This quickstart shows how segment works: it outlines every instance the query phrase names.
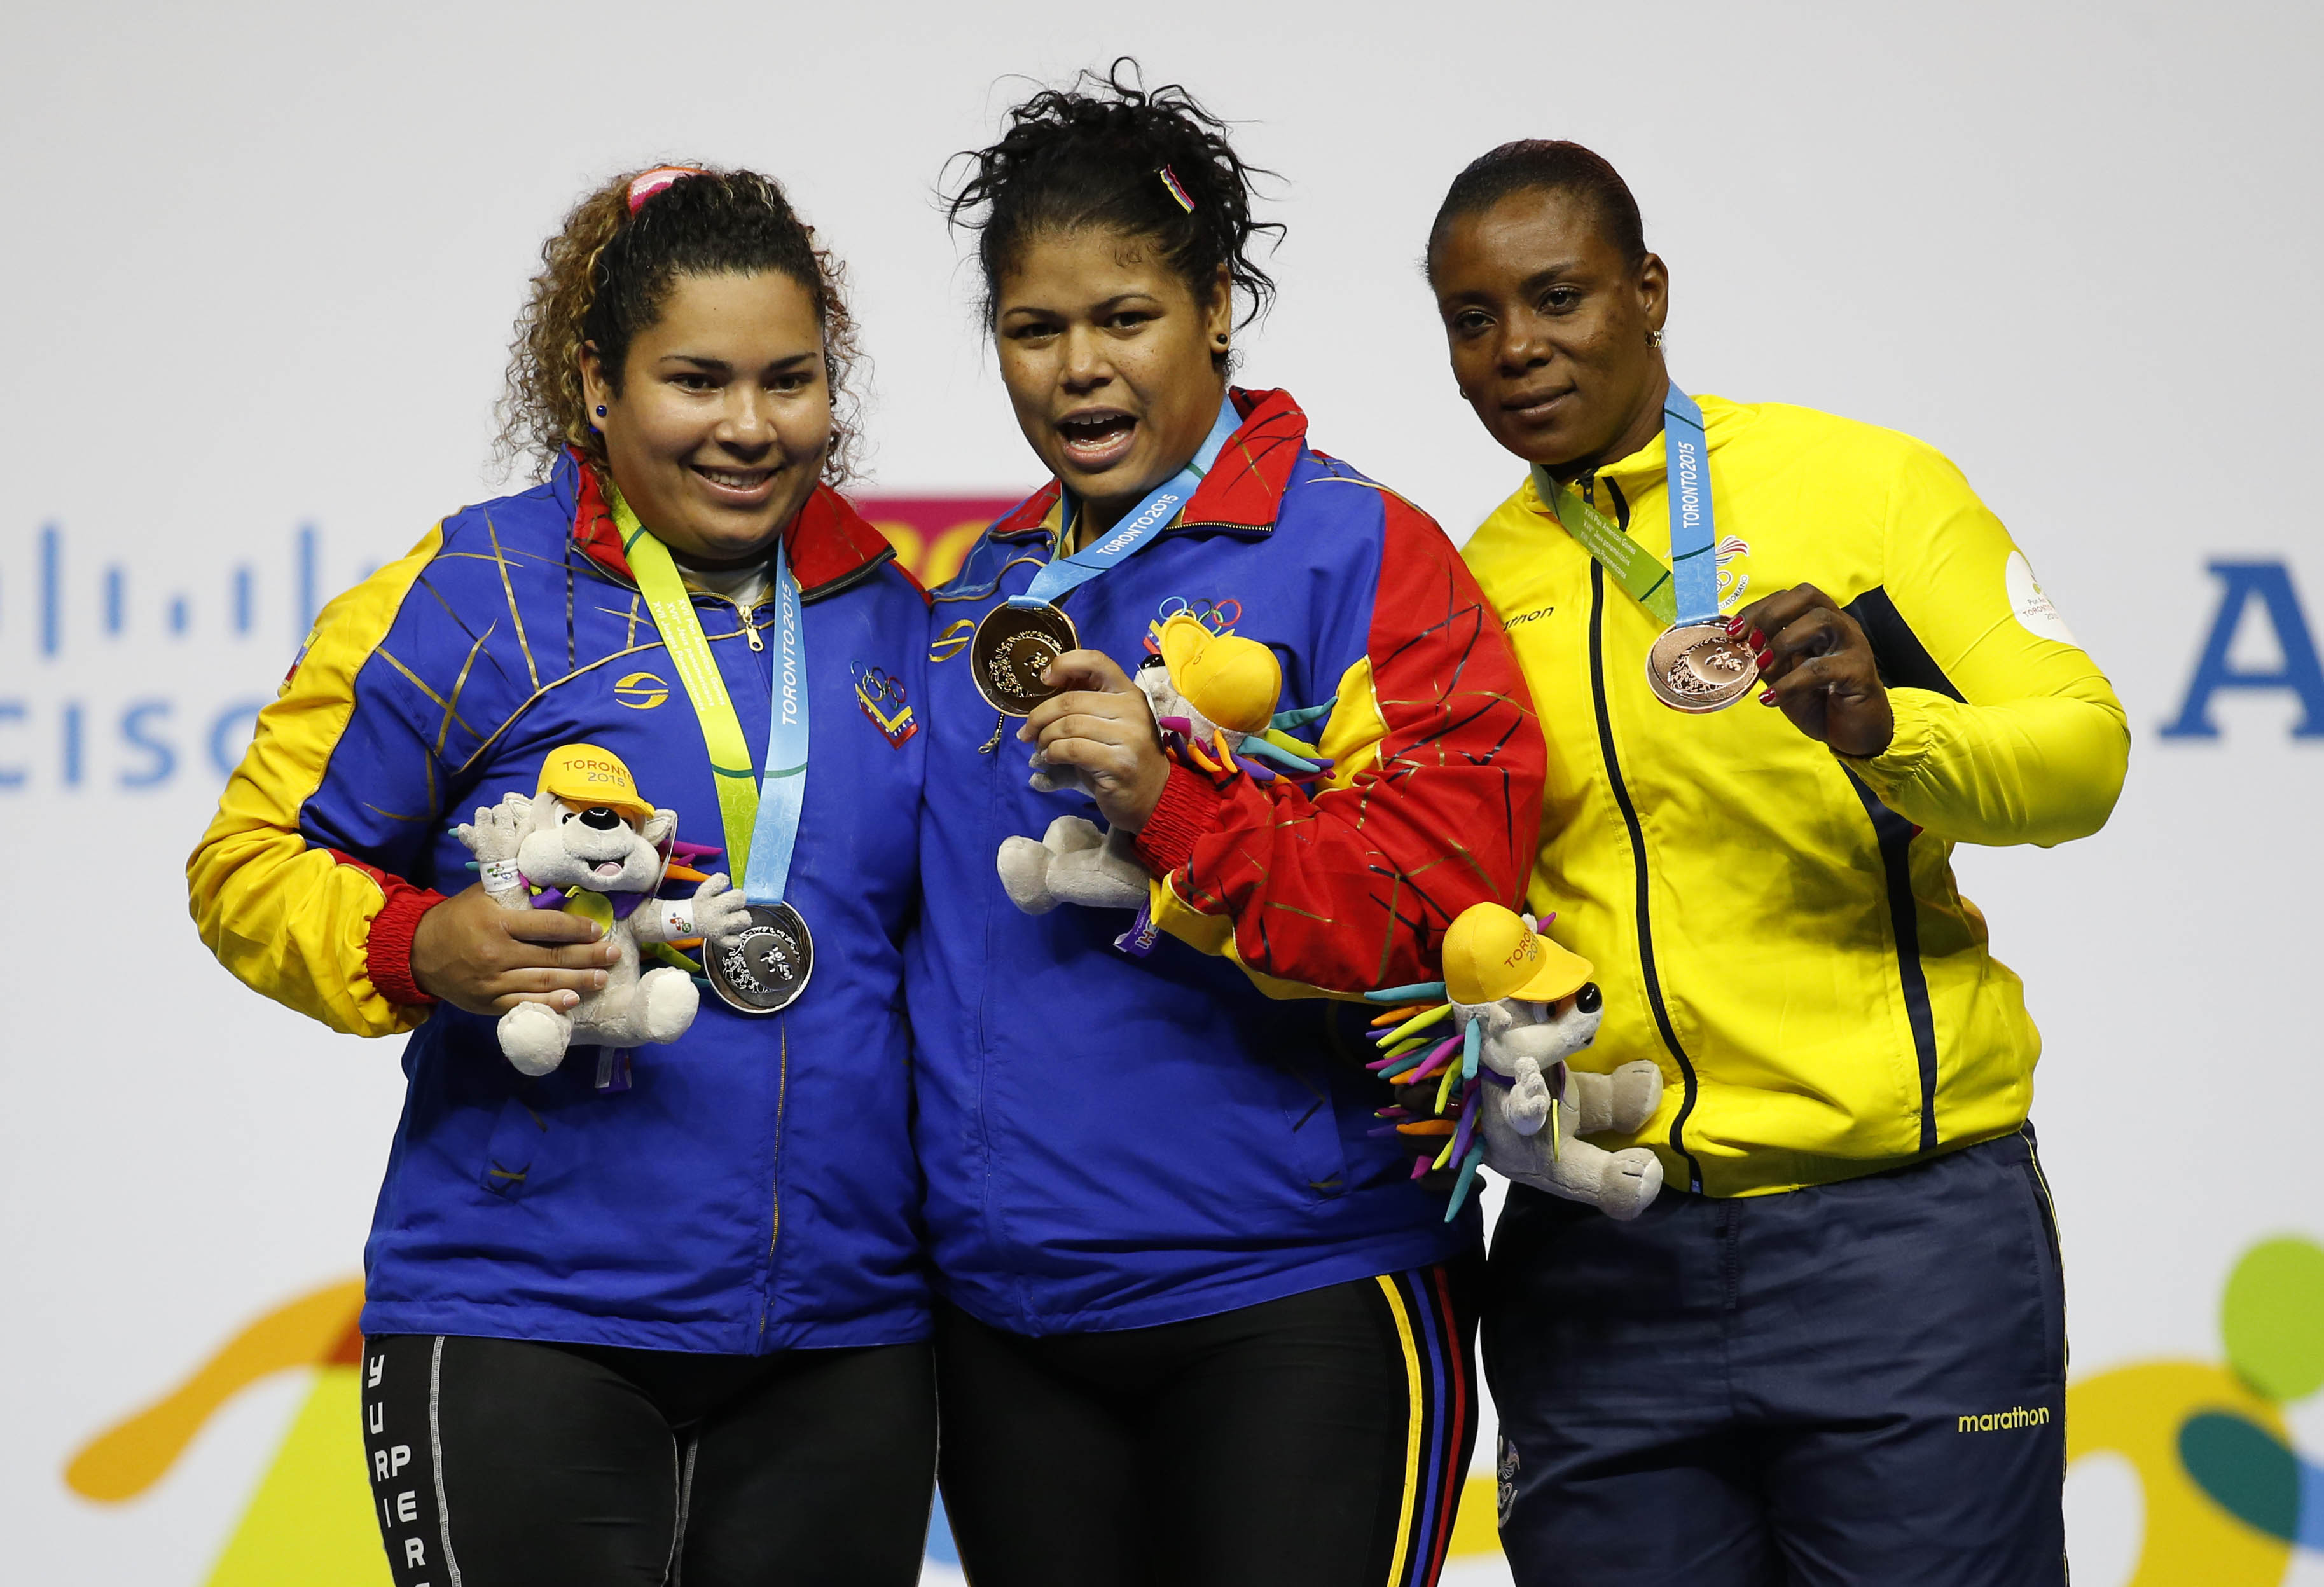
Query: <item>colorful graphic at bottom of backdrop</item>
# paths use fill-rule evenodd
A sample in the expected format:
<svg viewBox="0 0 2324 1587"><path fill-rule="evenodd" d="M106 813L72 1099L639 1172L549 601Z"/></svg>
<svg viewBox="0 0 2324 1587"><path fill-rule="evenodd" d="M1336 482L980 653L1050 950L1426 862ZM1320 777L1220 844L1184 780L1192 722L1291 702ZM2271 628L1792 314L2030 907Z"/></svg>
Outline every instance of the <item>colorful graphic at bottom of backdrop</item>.
<svg viewBox="0 0 2324 1587"><path fill-rule="evenodd" d="M2127 1459L2141 1482L2145 1517L2142 1552L2128 1587L2279 1587L2297 1549L2324 1551L2324 1459L2292 1446L2282 1410L2324 1389L2324 1246L2290 1235L2264 1242L2246 1252L2232 1270L2219 1304L2224 1363L2159 1359L2108 1369L2070 1385L2067 1413L2068 1465L2087 1455L2110 1454Z"/></svg>
<svg viewBox="0 0 2324 1587"><path fill-rule="evenodd" d="M240 1392L281 1371L305 1371L310 1385L209 1572L198 1576L199 1557L189 1557L186 1580L215 1587L391 1587L361 1435L361 1282L348 1280L323 1287L260 1315L157 1401L103 1431L71 1456L63 1471L66 1486L83 1498L112 1505L134 1501L166 1476L210 1419ZM1492 1478L1473 1476L1467 1485L1448 1554L1453 1560L1498 1553ZM958 1556L939 1500L932 1517L926 1557L931 1564L957 1568Z"/></svg>

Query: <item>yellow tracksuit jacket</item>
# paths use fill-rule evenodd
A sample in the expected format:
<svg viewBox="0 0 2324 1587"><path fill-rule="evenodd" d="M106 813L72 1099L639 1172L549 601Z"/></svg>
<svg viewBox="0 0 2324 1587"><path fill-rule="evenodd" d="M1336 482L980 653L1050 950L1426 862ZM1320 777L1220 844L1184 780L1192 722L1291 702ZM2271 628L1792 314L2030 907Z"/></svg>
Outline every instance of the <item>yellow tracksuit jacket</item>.
<svg viewBox="0 0 2324 1587"><path fill-rule="evenodd" d="M1718 715L1683 715L1651 696L1643 666L1661 624L1609 578L1546 509L1532 477L1479 528L1463 553L1516 645L1550 749L1541 840L1528 897L1555 939L1593 961L1607 1008L1591 1068L1652 1059L1667 1079L1664 1106L1635 1140L1657 1151L1673 1182L1715 1195L1751 1195L1845 1179L2010 1132L2026 1118L2040 1043L2017 977L1989 955L1984 918L1956 889L1949 858L1955 842L2051 845L2098 830L2119 794L2129 744L2125 715L2104 674L2070 638L2001 524L1943 455L1904 436L1795 407L1703 399L1725 612L1803 582L1816 585L1856 616L1872 639L1896 717L1893 745L1871 759L1839 757L1750 696ZM1576 486L1665 563L1670 552L1661 437Z"/></svg>

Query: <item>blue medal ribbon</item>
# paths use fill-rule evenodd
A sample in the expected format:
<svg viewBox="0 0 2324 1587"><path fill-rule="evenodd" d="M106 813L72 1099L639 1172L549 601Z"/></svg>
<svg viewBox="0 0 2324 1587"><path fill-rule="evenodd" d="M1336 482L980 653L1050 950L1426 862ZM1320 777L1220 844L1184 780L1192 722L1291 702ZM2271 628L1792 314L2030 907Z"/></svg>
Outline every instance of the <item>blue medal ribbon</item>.
<svg viewBox="0 0 2324 1587"><path fill-rule="evenodd" d="M1220 412L1205 440L1187 465L1156 489L1100 539L1068 556L1056 558L1040 568L1024 592L1009 598L1007 604L1023 609L1047 606L1135 553L1169 524L1213 465L1220 452L1241 422L1231 398L1222 401Z"/></svg>
<svg viewBox="0 0 2324 1587"><path fill-rule="evenodd" d="M783 903L803 809L809 749L809 707L800 592L789 571L782 540L778 537L774 570L777 609L770 722L764 771L745 875L744 897L751 904L771 908Z"/></svg>
<svg viewBox="0 0 2324 1587"><path fill-rule="evenodd" d="M1706 623L1719 619L1719 583L1713 507L1707 465L1707 445L1701 408L1674 383L1669 384L1665 404L1667 503L1675 627Z"/></svg>

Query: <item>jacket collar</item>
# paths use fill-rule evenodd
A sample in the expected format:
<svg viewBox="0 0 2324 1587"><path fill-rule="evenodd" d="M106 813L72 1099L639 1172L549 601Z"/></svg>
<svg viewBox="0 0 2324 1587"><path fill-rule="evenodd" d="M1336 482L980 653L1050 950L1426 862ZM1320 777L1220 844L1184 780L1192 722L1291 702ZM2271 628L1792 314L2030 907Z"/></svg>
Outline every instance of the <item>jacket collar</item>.
<svg viewBox="0 0 2324 1587"><path fill-rule="evenodd" d="M820 482L784 530L784 543L805 603L835 594L866 578L880 564L896 556L892 546L832 487ZM614 518L595 471L576 450L569 450L555 465L549 483L557 497L573 500L572 539L580 551L603 570L628 585L637 583L622 550Z"/></svg>
<svg viewBox="0 0 2324 1587"><path fill-rule="evenodd" d="M1287 391L1230 389L1229 395L1242 420L1179 516L1163 534L1215 530L1250 536L1270 534L1307 432L1306 417ZM997 523L991 533L996 539L1021 539L1056 531L1060 527L1062 487L1055 479Z"/></svg>

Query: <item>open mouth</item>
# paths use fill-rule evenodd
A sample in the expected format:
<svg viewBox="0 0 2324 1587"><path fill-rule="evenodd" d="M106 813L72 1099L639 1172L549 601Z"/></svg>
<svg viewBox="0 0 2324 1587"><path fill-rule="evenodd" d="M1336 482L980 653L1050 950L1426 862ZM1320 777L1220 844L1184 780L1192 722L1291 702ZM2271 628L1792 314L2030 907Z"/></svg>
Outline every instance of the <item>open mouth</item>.
<svg viewBox="0 0 2324 1587"><path fill-rule="evenodd" d="M618 877L625 868L622 861L616 860L607 860L595 863L591 868L594 874L599 877L608 879Z"/></svg>
<svg viewBox="0 0 2324 1587"><path fill-rule="evenodd" d="M737 506L753 506L761 504L770 495L774 480L779 470L773 468L733 468L690 464L691 471L709 487L713 495Z"/></svg>
<svg viewBox="0 0 2324 1587"><path fill-rule="evenodd" d="M1097 472L1120 462L1131 449L1139 422L1135 417L1115 409L1096 409L1078 413L1059 420L1056 427L1066 459L1078 469Z"/></svg>

